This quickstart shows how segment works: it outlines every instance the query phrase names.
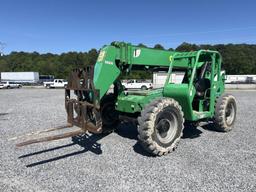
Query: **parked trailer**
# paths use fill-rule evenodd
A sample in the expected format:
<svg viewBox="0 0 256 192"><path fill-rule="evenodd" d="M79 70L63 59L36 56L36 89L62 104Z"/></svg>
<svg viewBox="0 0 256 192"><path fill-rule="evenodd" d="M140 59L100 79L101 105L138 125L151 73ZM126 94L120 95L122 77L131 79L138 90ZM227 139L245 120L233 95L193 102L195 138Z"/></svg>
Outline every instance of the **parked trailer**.
<svg viewBox="0 0 256 192"><path fill-rule="evenodd" d="M42 84L45 82L53 82L54 80L54 76L52 75L40 75L39 78L39 83L43 83Z"/></svg>
<svg viewBox="0 0 256 192"><path fill-rule="evenodd" d="M168 75L168 73L164 71L157 71L159 72L154 72L153 75L153 88L158 88L163 87L165 82ZM171 75L170 82L174 83L175 84L179 84L181 83L183 79L185 74L184 72L174 71Z"/></svg>
<svg viewBox="0 0 256 192"><path fill-rule="evenodd" d="M255 84L256 82L256 75L226 75L226 79L225 83L228 84ZM154 88L158 88L163 87L168 73L164 71L158 71L153 73L153 86ZM178 72L173 72L171 76L172 77L171 80L172 83L177 84L181 83L184 77L184 72L176 71ZM225 73L223 70L222 73Z"/></svg>
<svg viewBox="0 0 256 192"><path fill-rule="evenodd" d="M224 81L228 84L245 83L255 83L256 81L256 75L226 75L226 81Z"/></svg>
<svg viewBox="0 0 256 192"><path fill-rule="evenodd" d="M20 83L37 83L39 80L39 73L37 72L1 72L1 81L6 81Z"/></svg>

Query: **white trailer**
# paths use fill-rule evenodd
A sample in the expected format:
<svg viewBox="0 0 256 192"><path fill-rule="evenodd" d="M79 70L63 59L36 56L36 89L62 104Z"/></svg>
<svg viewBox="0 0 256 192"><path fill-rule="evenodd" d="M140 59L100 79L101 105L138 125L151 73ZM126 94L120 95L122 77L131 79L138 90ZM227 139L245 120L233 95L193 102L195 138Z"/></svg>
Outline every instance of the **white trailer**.
<svg viewBox="0 0 256 192"><path fill-rule="evenodd" d="M39 73L37 72L1 72L1 81L5 81L21 83L38 83L39 79Z"/></svg>
<svg viewBox="0 0 256 192"><path fill-rule="evenodd" d="M163 87L167 77L167 72L161 71L157 71L159 72L154 72L153 75L153 88L159 88ZM178 84L182 83L185 73L186 72L174 71L173 71L172 75L171 73L170 83Z"/></svg>
<svg viewBox="0 0 256 192"><path fill-rule="evenodd" d="M226 79L225 83L251 83L248 81L256 82L256 75L250 75L252 74L248 75L250 74L246 75L226 75Z"/></svg>

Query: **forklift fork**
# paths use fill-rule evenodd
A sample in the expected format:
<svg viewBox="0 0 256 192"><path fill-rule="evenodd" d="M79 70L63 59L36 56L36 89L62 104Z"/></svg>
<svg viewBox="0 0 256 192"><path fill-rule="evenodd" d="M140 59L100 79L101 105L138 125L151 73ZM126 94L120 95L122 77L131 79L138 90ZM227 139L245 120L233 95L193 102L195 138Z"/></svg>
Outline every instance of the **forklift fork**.
<svg viewBox="0 0 256 192"><path fill-rule="evenodd" d="M23 136L15 137L8 140L14 140L22 138L26 140L15 145L18 147L20 147L36 143L44 142L62 139L75 136L86 133L88 131L94 133L102 133L102 124L100 115L99 102L99 91L94 88L93 79L93 66L91 66L81 69L74 69L71 73L68 80L68 84L65 90L65 104L67 115L67 125L57 127L29 133ZM51 135L41 136L46 133L55 132L59 130L68 129L74 126L78 127L77 129L63 133ZM72 90L74 93L76 98L72 98L71 94Z"/></svg>

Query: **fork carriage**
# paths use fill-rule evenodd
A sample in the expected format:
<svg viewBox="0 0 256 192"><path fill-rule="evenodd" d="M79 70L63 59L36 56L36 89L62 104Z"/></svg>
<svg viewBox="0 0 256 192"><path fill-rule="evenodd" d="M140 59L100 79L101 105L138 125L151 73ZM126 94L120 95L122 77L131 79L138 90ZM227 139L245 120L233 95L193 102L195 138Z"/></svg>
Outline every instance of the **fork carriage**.
<svg viewBox="0 0 256 192"><path fill-rule="evenodd" d="M80 70L82 69L77 69L73 70L69 77L67 86L65 90L65 104L67 115L67 122L72 125L79 127L85 131L87 130L94 133L101 133L102 129L101 128L102 124L100 116L99 94L99 90L96 90L93 83L93 73L94 71L92 66L91 66ZM72 98L72 90L76 98Z"/></svg>
<svg viewBox="0 0 256 192"><path fill-rule="evenodd" d="M30 133L20 137L15 137L9 140L13 140L22 138L26 140L15 145L18 147L43 142L57 140L70 137L76 136L87 132L88 131L94 133L102 133L102 124L100 115L99 96L99 90L94 89L93 80L93 68L94 67L90 66L83 69L74 69L71 73L68 80L68 84L65 89L65 105L67 116L67 124L53 128L46 129L41 131L35 132ZM56 132L61 130L62 131L68 131L64 133L55 134L48 136L43 134ZM79 128L77 129L72 129L73 125Z"/></svg>

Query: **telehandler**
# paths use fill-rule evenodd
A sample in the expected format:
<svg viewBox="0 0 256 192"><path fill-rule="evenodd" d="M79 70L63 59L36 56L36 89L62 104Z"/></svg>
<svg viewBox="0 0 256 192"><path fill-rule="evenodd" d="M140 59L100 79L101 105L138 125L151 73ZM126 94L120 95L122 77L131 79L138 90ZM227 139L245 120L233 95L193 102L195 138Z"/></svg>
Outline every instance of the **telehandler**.
<svg viewBox="0 0 256 192"><path fill-rule="evenodd" d="M222 58L218 51L202 50L190 52L178 52L139 47L123 42L115 42L110 45L106 45L101 49L96 63L94 67L86 67L82 69L74 69L71 73L68 80L68 84L65 90L65 106L67 114L67 125L30 134L31 135L44 133L75 126L80 128L74 131L57 135L37 138L28 140L17 144L18 147L30 144L35 143L71 137L88 131L92 133L101 133L113 131L118 125L120 121L127 120L136 121L138 129L138 138L143 148L152 154L158 156L165 155L174 150L177 146L182 136L185 121L189 123L193 123L202 122L211 123L217 131L227 132L231 130L235 122L237 109L235 97L230 94L225 94L224 89L225 75L221 70L221 66ZM143 91L125 91L121 83L120 78L121 74L133 71L131 70L162 71L167 71L168 74L163 88ZM184 77L181 83L173 83L172 78L172 74L177 71L184 73ZM108 93L109 89L112 84L114 85L113 93Z"/></svg>

